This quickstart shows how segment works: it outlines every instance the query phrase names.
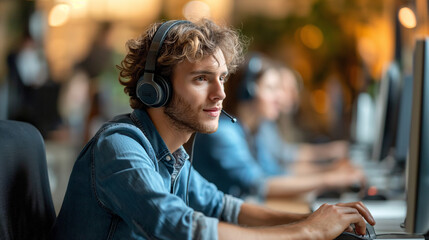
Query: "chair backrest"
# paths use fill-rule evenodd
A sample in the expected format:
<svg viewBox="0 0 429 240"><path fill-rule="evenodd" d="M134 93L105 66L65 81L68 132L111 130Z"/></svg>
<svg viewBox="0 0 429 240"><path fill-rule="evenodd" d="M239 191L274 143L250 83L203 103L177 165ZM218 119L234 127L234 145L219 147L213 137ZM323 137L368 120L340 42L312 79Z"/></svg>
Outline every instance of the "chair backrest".
<svg viewBox="0 0 429 240"><path fill-rule="evenodd" d="M51 193L48 176L44 141L39 131L33 126L27 123L9 120L0 120L0 239L4 240L15 239L47 239L48 234L55 220L56 216Z"/></svg>

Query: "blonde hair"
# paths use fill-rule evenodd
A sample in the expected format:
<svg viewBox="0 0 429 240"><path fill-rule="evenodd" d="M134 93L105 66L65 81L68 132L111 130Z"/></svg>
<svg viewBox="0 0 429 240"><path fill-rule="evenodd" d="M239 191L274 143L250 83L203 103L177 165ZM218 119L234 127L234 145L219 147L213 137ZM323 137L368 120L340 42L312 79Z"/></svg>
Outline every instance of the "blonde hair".
<svg viewBox="0 0 429 240"><path fill-rule="evenodd" d="M185 60L192 62L198 61L207 56L213 55L219 48L223 52L229 72L234 72L243 58L243 48L244 44L241 40L237 31L227 27L220 26L207 19L203 19L194 23L185 23L174 26L168 33L165 39L158 56L156 65L157 73L166 79L171 80L172 70L175 65ZM147 55L153 36L162 23L155 23L148 28L141 36L136 39L132 39L127 42L128 53L117 68L120 70L119 81L124 86L124 92L130 96L130 105L133 109L138 108L143 108L146 106L136 97L136 87L138 79L143 73Z"/></svg>

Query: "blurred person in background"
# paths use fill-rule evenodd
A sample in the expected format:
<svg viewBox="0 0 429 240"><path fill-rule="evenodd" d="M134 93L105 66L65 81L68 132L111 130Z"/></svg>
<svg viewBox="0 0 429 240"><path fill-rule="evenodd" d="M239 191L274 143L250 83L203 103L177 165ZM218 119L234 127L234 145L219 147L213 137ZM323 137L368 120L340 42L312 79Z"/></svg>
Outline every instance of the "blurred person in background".
<svg viewBox="0 0 429 240"><path fill-rule="evenodd" d="M110 23L106 22L101 24L94 38L93 42L87 55L79 62L75 65L76 72L85 74L88 81L88 97L89 104L83 125L83 143L87 142L96 132L103 123L109 119L109 116L104 112L106 112L103 108L104 103L102 98L101 79L103 73L114 66L112 57L113 51L111 44L111 31L112 27Z"/></svg>
<svg viewBox="0 0 429 240"><path fill-rule="evenodd" d="M71 174L65 198L52 233L55 239L257 239L315 239L333 239L355 223L358 234L365 234L366 221L375 224L370 213L361 202L322 206L312 214L300 214L277 211L243 201L220 191L192 168L187 154L182 146L195 132L210 133L217 130L222 103L225 98L224 85L229 74L234 71L241 58L242 47L237 32L226 27L221 27L207 19L197 22L175 21L151 25L140 38L127 41L128 53L120 66L120 82L129 96L132 113L118 116L106 123L88 143L79 155Z"/></svg>
<svg viewBox="0 0 429 240"><path fill-rule="evenodd" d="M55 132L62 124L62 120L58 110L58 99L61 86L52 76L50 72L50 68L44 50L44 40L43 13L34 10L34 6L25 4L23 31L22 37L17 41L16 48L11 49L7 56L7 67L8 71L6 76L8 88L8 95L7 118L13 120L24 121L32 124L40 131L44 138L56 138Z"/></svg>
<svg viewBox="0 0 429 240"><path fill-rule="evenodd" d="M278 138L278 134L263 138L259 131L264 121L275 121L279 116L281 109L285 108L284 93L282 78L277 64L266 57L259 54L250 54L247 60L231 78L225 89L228 97L225 101L225 109L239 120L236 124L231 124L228 118L221 116L219 123L219 129L213 134L197 134L194 150L195 160L194 166L205 178L214 183L224 192L243 198L254 197L261 199L272 197L289 197L307 193L347 187L364 181L364 176L361 170L356 168L349 163L337 165L331 169L314 174L304 175L290 175L290 172L281 166L270 151L272 146L268 146L272 141L271 137ZM281 149L283 142L276 142L276 146Z"/></svg>
<svg viewBox="0 0 429 240"><path fill-rule="evenodd" d="M300 96L299 95L303 85L300 74L294 70L280 63L277 63L280 76L280 88L282 92L278 97L279 101L280 111L279 117L273 121L269 120L263 121L257 132L260 138L264 140L269 151L279 162L283 166L287 168L292 167L300 173L322 170L328 167L333 167L338 164L342 164L341 161L348 161L348 142L341 140L316 144L291 142L288 138L288 133L294 131L292 121L293 116L297 111L299 107Z"/></svg>

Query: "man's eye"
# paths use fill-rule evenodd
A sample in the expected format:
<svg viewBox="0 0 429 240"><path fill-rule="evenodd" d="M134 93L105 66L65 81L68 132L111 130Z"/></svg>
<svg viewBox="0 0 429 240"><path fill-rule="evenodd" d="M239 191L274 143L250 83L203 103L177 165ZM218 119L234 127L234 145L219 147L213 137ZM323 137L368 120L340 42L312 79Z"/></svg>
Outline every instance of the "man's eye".
<svg viewBox="0 0 429 240"><path fill-rule="evenodd" d="M221 76L220 79L221 82L226 83L228 80L228 76Z"/></svg>
<svg viewBox="0 0 429 240"><path fill-rule="evenodd" d="M200 81L205 81L206 80L205 76L199 76L195 78L197 79L195 80Z"/></svg>

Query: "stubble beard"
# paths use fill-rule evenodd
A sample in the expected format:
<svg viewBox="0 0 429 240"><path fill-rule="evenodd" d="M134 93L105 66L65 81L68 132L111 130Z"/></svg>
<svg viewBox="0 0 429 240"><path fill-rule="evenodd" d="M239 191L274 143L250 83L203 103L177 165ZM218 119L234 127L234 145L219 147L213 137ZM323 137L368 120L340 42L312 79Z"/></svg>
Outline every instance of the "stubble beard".
<svg viewBox="0 0 429 240"><path fill-rule="evenodd" d="M164 111L166 115L171 121L171 122L175 128L181 131L185 131L191 133L197 132L202 133L212 133L216 131L218 127L211 127L202 123L198 122L198 112L193 111L192 105L184 100L184 99L176 94L174 94L170 102L165 106Z"/></svg>

